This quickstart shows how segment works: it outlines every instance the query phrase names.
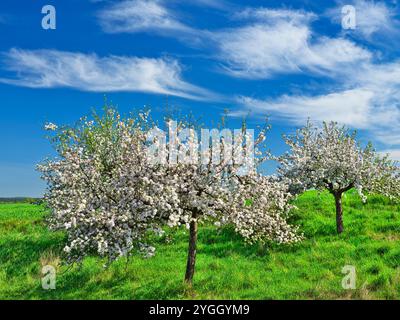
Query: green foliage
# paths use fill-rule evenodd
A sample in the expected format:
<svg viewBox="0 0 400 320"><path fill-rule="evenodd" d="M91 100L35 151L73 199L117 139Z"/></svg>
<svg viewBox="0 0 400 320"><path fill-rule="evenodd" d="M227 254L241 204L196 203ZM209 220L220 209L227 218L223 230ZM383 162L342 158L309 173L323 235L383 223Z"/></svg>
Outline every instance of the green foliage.
<svg viewBox="0 0 400 320"><path fill-rule="evenodd" d="M253 199L245 199L245 204L244 202L245 206L252 206L253 204Z"/></svg>
<svg viewBox="0 0 400 320"><path fill-rule="evenodd" d="M295 203L298 208L293 218L302 228L306 237L305 242L292 246L276 246L245 245L237 234L230 228L215 230L215 226L205 226L199 230L198 264L193 288L186 287L183 282L182 266L186 262L187 241L188 233L182 230L168 232L162 237L156 239L157 253L153 259L143 259L135 255L130 261L120 260L104 270L98 258L86 258L81 268L68 269L64 266L58 266L57 290L46 291L41 288L40 277L41 264L58 264L57 254L61 250L65 235L47 231L44 221L46 213L42 207L28 204L0 204L0 299L199 299L400 299L400 250L398 244L400 237L400 207L379 196L370 196L367 204L363 205L357 196L351 192L344 195L345 215L345 232L338 237L335 230L333 201L330 194L313 192L304 193ZM355 265L357 272L357 290L344 290L341 286L343 265Z"/></svg>

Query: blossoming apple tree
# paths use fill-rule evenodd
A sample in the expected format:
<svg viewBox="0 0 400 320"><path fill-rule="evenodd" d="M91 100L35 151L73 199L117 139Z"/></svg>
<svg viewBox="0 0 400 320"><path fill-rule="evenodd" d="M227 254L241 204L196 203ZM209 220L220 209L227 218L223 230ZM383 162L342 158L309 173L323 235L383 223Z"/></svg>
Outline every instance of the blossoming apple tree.
<svg viewBox="0 0 400 320"><path fill-rule="evenodd" d="M296 194L312 188L319 190L327 189L335 197L337 233L342 233L344 229L343 223L342 194L354 187L365 202L367 192L378 193L385 195L393 199L399 199L400 191L399 168L397 164L386 156L382 157L378 155L370 143L363 149L356 140L356 132L351 132L345 127L333 122L323 124L322 130L308 122L306 126L299 130L295 135L285 137L286 144L290 147L290 151L278 158L280 165L278 172L282 180L289 184L291 193Z"/></svg>
<svg viewBox="0 0 400 320"><path fill-rule="evenodd" d="M158 170L148 163L143 147L147 139L143 127L147 121L146 114L140 114L141 117L122 119L115 110L108 109L103 117L96 116L94 121L83 120L75 127L64 127L58 128L53 124L47 124L45 129L55 131L51 139L58 153L58 158L46 161L37 167L48 184L48 190L45 199L52 212L49 220L51 228L66 231L68 235L68 243L64 249L69 262L78 262L86 255L94 252L112 261L121 256L126 256L135 248L150 256L155 250L145 242L149 232L160 232L160 225L162 220L168 219L168 214L174 213L174 189L170 186L171 182L164 178Z"/></svg>
<svg viewBox="0 0 400 320"><path fill-rule="evenodd" d="M52 123L45 126L52 132L50 139L54 144L59 157L47 160L37 167L49 185L45 198L51 210L50 227L57 230L65 230L69 238L64 249L69 263L80 262L86 255L95 254L107 258L109 263L121 257L130 255L133 251L140 251L149 257L155 253L149 242L149 233L162 233L164 226L176 227L182 225L189 229L189 247L185 280L191 284L195 269L198 223L209 220L217 224L234 224L236 230L248 241L275 241L279 243L292 243L301 240L296 228L287 223L290 196L286 184L258 174L253 160L257 163L265 158L261 155L253 159L250 155L253 151L249 134L243 129L234 138L228 134L202 133L202 139L210 143L202 143L199 149L196 130L181 120L172 131L168 121L169 133L168 148L166 135L151 120L148 112L142 112L123 119L115 109L107 109L102 117L96 116L90 121L84 118L74 127L58 127ZM262 130L254 145L264 142L265 134Z"/></svg>
<svg viewBox="0 0 400 320"><path fill-rule="evenodd" d="M161 163L167 163L169 170L169 175L175 182L175 191L179 199L180 206L177 211L170 215L169 222L170 226L187 225L189 230L189 245L187 266L185 280L190 283L192 281L195 269L198 224L208 220L213 220L217 225L229 223L233 224L237 232L250 242L271 240L280 243L291 243L300 241L301 235L297 235L297 229L286 222L290 208L289 201L290 195L286 185L271 178L263 176L257 172L257 167L267 156L260 151L259 147L264 141L268 127L262 128L254 142L254 132L244 127L235 131L233 135L230 130L217 131L201 130L202 143L199 149L196 129L193 124L182 121L178 123L169 122L169 148L165 147L158 148L156 159L163 159ZM160 135L157 141L166 141L165 135Z"/></svg>

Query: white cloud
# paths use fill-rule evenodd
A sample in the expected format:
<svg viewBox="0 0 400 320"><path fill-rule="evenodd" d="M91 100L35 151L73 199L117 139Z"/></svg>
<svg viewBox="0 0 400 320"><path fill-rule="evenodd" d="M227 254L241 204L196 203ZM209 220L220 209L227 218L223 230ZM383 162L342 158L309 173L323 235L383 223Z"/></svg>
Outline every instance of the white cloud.
<svg viewBox="0 0 400 320"><path fill-rule="evenodd" d="M241 11L235 13L233 17L237 19L249 19L255 21L260 21L264 22L269 21L285 20L295 22L308 22L312 20L316 19L317 16L313 13L302 10L274 9L261 7L259 8L247 8Z"/></svg>
<svg viewBox="0 0 400 320"><path fill-rule="evenodd" d="M356 26L355 30L349 30L349 32L354 33L367 39L371 39L375 35L380 34L385 35L396 32L396 25L399 23L394 19L395 13L394 9L388 7L386 3L382 1L377 1L356 0L352 1L341 1L339 6L328 11L328 14L333 21L340 24L342 15L341 12L342 5L353 5L356 10Z"/></svg>
<svg viewBox="0 0 400 320"><path fill-rule="evenodd" d="M328 120L335 121L360 128L368 128L372 114L371 101L373 98L373 93L369 91L360 89L354 89L325 95L313 96L291 96L285 95L275 100L260 100L247 97L239 97L238 101L254 113L271 113L276 117L282 118L298 125L302 125L309 118L313 121L323 121Z"/></svg>
<svg viewBox="0 0 400 320"><path fill-rule="evenodd" d="M389 9L384 2L380 2L357 0L355 4L357 15L357 26L363 34L367 37L372 35L373 33L386 30L391 30L393 26L392 23L392 13Z"/></svg>
<svg viewBox="0 0 400 320"><path fill-rule="evenodd" d="M155 0L145 1L147 0L125 0L127 1L118 2L108 6L98 13L98 17L103 30L110 33L131 33L148 31L149 30L161 32L191 32L191 28L180 22L177 16L163 5L161 1Z"/></svg>
<svg viewBox="0 0 400 320"><path fill-rule="evenodd" d="M241 115L250 111L256 114L266 114L270 113L297 125L303 124L307 118L317 121L336 121L355 128L367 130L374 139L388 145L400 145L400 62L379 65L373 64L361 64L358 69L352 69L341 85L348 89L339 89L330 93L312 96L300 95L290 96L286 95L273 99L255 99L247 97L239 97L238 101L246 108L234 112L233 115Z"/></svg>
<svg viewBox="0 0 400 320"><path fill-rule="evenodd" d="M165 0L126 0L119 2L115 2L108 4L101 10L97 13L98 21L104 32L113 34L120 33L127 33L131 34L143 32L144 33L155 34L166 37L171 37L183 42L186 46L197 47L205 44L205 40L208 36L208 31L194 28L183 22L183 18L168 7L175 5L175 0L170 0L167 8ZM198 0L190 5L209 6L213 5L205 0L203 1ZM214 3L214 8L222 9L223 3Z"/></svg>
<svg viewBox="0 0 400 320"><path fill-rule="evenodd" d="M376 87L381 86L382 84L386 85L379 89L384 90L388 84L397 88L400 89L400 60L394 62L378 64L365 64L356 70L349 74L348 80L357 83L361 83L365 85Z"/></svg>
<svg viewBox="0 0 400 320"><path fill-rule="evenodd" d="M300 11L261 9L253 10L247 9L235 16L242 18L249 18L251 23L241 27L215 33L214 40L219 52L219 59L225 62L224 67L227 72L238 77L259 79L271 77L277 73L293 73L308 72L319 73L335 77L340 70L371 59L371 53L352 42L343 38L316 37L311 30L309 23L314 18L314 14Z"/></svg>
<svg viewBox="0 0 400 320"><path fill-rule="evenodd" d="M389 155L392 160L400 161L400 149L387 149L389 150L384 150L379 153L382 155L390 154Z"/></svg>
<svg viewBox="0 0 400 320"><path fill-rule="evenodd" d="M229 2L222 0L191 0L190 3L192 5L196 5L208 7L225 11L226 10L227 10L232 6Z"/></svg>
<svg viewBox="0 0 400 320"><path fill-rule="evenodd" d="M272 27L265 25L253 25L221 32L215 35L216 41L218 47L220 60L224 61L226 70L232 75L239 77L252 78L267 78L278 72L299 72L300 68L299 63L292 57L304 49L304 44L309 35L309 30L305 27L296 27L287 22L283 22Z"/></svg>
<svg viewBox="0 0 400 320"><path fill-rule="evenodd" d="M133 91L172 95L192 99L200 100L215 99L214 95L209 91L185 82L181 76L181 66L176 60L160 58L160 59L117 56L100 57L94 54L88 54L50 50L29 50L13 49L3 54L3 66L15 76L11 78L0 78L0 82L21 86L36 88L68 87L86 91L106 92L115 91Z"/></svg>
<svg viewBox="0 0 400 320"><path fill-rule="evenodd" d="M336 121L360 129L366 130L376 140L388 145L396 146L400 144L400 62L378 64L373 62L373 53L342 37L334 38L316 35L312 32L311 22L316 16L300 11L261 9L247 9L235 17L251 20L251 24L219 34L220 58L225 60L225 69L234 76L255 79L271 78L277 74L307 72L329 77L336 81L336 89L323 94L311 95L285 95L275 98L260 99L240 96L237 100L244 108L233 111L233 115L242 116L250 112L256 115L270 115L297 125L303 124L307 118L317 121ZM374 33L372 26L380 24L376 21L383 21L384 5L368 3L357 1L364 13L361 22L365 32ZM375 19L369 11L376 7L378 11ZM366 28L363 18L370 19L370 29Z"/></svg>
<svg viewBox="0 0 400 320"><path fill-rule="evenodd" d="M197 29L186 24L172 11L166 7L166 2L161 0L126 0L105 7L99 14L100 23L106 32L119 33L154 32L161 35L174 37L182 41L187 45L207 47L214 52L213 57L222 62L222 69L229 74L236 77L255 79L269 78L278 73L294 73L307 72L320 73L334 77L337 71L360 62L369 60L371 56L370 52L343 38L315 37L309 25L316 17L315 13L298 10L258 8L249 8L232 13L232 18L241 22L241 26L229 29L220 29L212 31ZM191 4L211 5L208 0L201 0Z"/></svg>
<svg viewBox="0 0 400 320"><path fill-rule="evenodd" d="M334 37L321 36L313 31L312 22L318 18L314 13L300 10L262 8L247 8L231 13L231 17L237 26L229 29L220 29L211 31L192 28L166 7L167 2L162 0L134 0L121 2L105 9L102 17L104 26L110 32L136 32L149 30L184 40L187 45L195 35L197 40L215 52L213 57L221 62L223 71L232 76L251 79L261 79L272 78L278 74L311 73L336 80L337 89L320 95L286 95L273 99L255 99L247 97L239 97L239 103L245 106L244 110L234 111L236 115L246 113L251 109L255 114L269 113L296 124L302 124L308 118L318 121L333 120L357 128L368 130L378 140L387 144L396 145L400 144L400 63L377 64L373 62L373 53L350 40L343 37ZM357 12L357 30L363 37L370 37L378 32L386 31L391 32L394 26L393 13L383 2L354 0ZM331 17L341 20L340 5L334 10L330 11ZM208 0L197 0L196 4L210 5Z"/></svg>
<svg viewBox="0 0 400 320"><path fill-rule="evenodd" d="M207 31L192 27L183 21L184 17L180 16L170 8L182 3L178 0L124 0L119 2L109 4L99 11L97 15L100 24L105 32L112 33L126 33L149 32L155 32L161 35L177 37L184 41L193 40L191 37L196 37L195 41L199 42L206 39L198 39L206 37ZM184 5L212 8L226 12L232 10L232 5L226 1L222 0L193 0Z"/></svg>

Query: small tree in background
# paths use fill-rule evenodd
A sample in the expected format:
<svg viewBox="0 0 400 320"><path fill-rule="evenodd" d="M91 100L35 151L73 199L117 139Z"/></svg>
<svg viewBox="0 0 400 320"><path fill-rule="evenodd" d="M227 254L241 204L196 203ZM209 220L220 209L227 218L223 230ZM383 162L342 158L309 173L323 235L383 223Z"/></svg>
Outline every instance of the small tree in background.
<svg viewBox="0 0 400 320"><path fill-rule="evenodd" d="M343 233L343 221L342 194L354 187L365 202L366 192L379 193L394 199L398 199L400 190L399 169L394 161L389 160L388 156L380 157L369 143L364 149L356 142L356 132L351 132L345 127L333 122L323 124L322 130L308 122L305 127L297 131L297 135L285 137L286 144L290 147L290 151L277 159L280 163L278 172L282 180L287 181L293 194L297 194L312 188L319 190L327 189L335 197L337 233Z"/></svg>
<svg viewBox="0 0 400 320"><path fill-rule="evenodd" d="M212 138L220 143L216 146L211 144L199 150L194 129L183 120L177 124L172 148L165 148L166 137L151 119L148 112L140 112L124 119L114 109L106 109L102 117L95 115L93 120L82 119L75 127L58 127L51 123L45 127L54 133L51 139L58 154L58 158L46 161L37 167L48 184L45 200L52 212L49 220L51 229L67 231L68 240L64 249L69 263L80 262L86 255L95 254L108 259L109 263L121 257L127 256L136 251L144 252L147 256L153 255L155 250L149 243L149 233L162 233L164 226L176 227L182 225L189 229L189 245L185 280L191 285L195 269L198 223L207 220L217 223L233 223L237 231L248 241L275 241L279 243L292 243L300 240L295 228L286 222L289 206L288 201L290 195L285 184L259 175L254 165L225 156L239 152L247 142L245 129L238 137L234 148L225 136L218 135ZM261 143L266 138L263 130L255 143ZM220 161L203 161L204 157L211 159L220 155Z"/></svg>

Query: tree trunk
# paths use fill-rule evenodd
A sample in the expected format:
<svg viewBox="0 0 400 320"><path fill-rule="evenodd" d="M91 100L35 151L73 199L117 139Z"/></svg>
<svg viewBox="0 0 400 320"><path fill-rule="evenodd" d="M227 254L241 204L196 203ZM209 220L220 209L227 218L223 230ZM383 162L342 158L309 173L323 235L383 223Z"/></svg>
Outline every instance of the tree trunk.
<svg viewBox="0 0 400 320"><path fill-rule="evenodd" d="M343 217L342 198L342 193L337 193L333 196L335 196L336 212L336 219L337 229L337 233L340 234L342 233L344 229L343 222Z"/></svg>
<svg viewBox="0 0 400 320"><path fill-rule="evenodd" d="M193 216L194 220L190 222L189 246L188 250L187 265L185 277L185 282L191 285L192 283L193 278L195 270L196 254L197 248L197 244L198 224L195 216L194 218Z"/></svg>

